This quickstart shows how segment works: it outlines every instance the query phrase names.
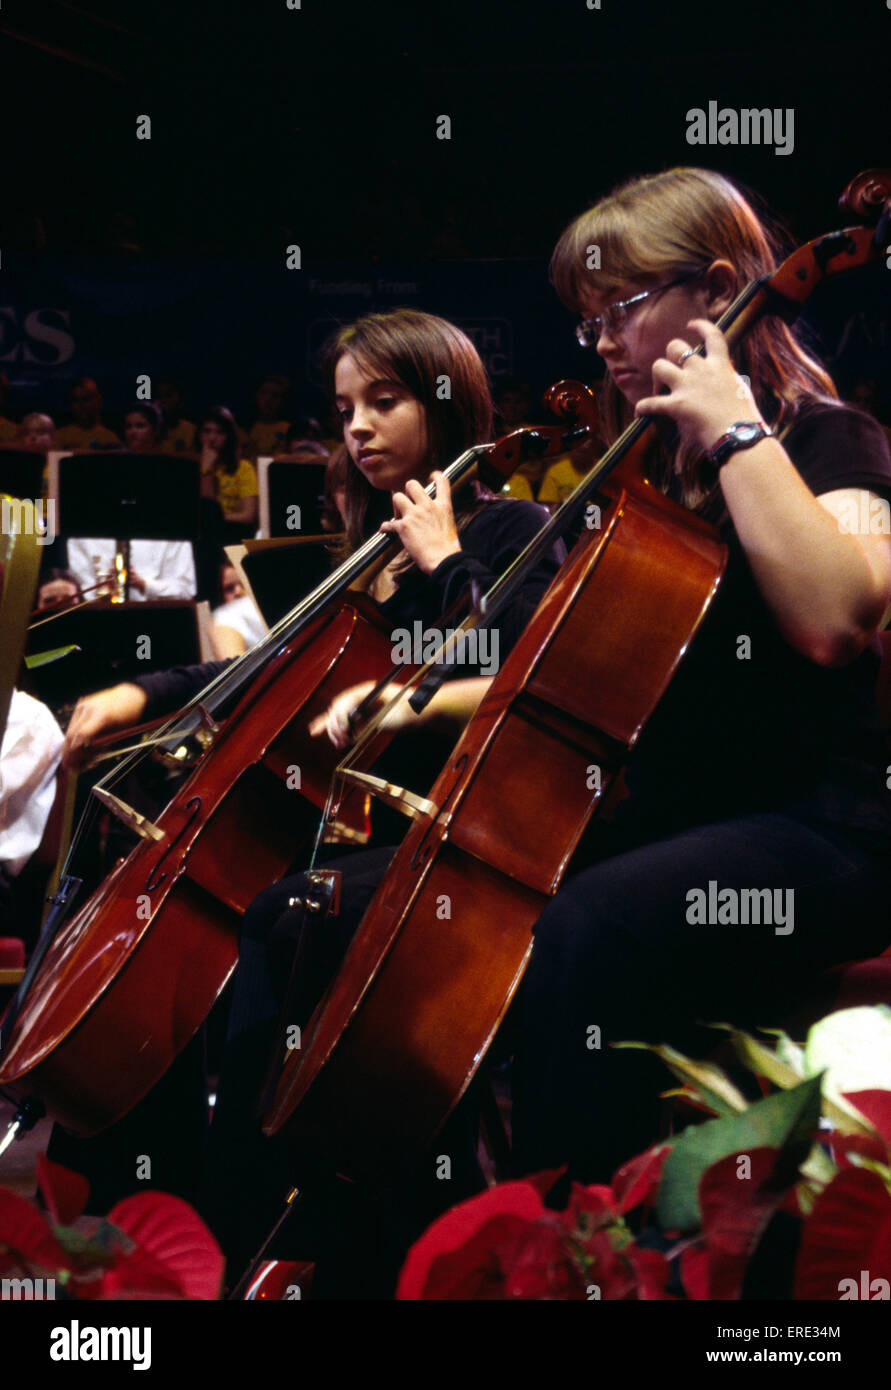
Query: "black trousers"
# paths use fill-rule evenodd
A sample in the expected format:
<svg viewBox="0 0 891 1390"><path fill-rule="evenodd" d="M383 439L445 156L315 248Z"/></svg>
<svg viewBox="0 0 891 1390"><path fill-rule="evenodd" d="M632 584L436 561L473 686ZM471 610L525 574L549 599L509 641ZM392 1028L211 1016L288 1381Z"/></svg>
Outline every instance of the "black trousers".
<svg viewBox="0 0 891 1390"><path fill-rule="evenodd" d="M258 897L245 915L225 1049L198 1206L227 1253L231 1272L246 1264L283 1210L284 1199L294 1182L304 1190L302 1202L278 1240L274 1253L316 1261L315 1295L341 1298L390 1297L407 1248L438 1214L484 1186L476 1158L476 1114L473 1096L465 1098L435 1140L433 1148L394 1176L392 1184L371 1191L340 1180L292 1150L284 1137L269 1138L262 1134L260 1096L270 1056L286 1042L278 1034L285 987L301 932L298 915L288 911L289 898L303 896L309 886L303 873L282 879ZM340 915L312 925L319 942L309 967L316 978L317 998L333 976L395 850L384 847L329 860L324 865L343 874ZM438 1162L446 1154L449 1165Z"/></svg>
<svg viewBox="0 0 891 1390"><path fill-rule="evenodd" d="M556 895L537 923L531 960L514 1010L513 1155L518 1174L570 1163L570 1175L585 1182L607 1182L620 1164L658 1139L659 1093L674 1083L668 1069L650 1053L612 1049L615 1041L667 1042L698 1058L713 1050L720 1035L702 1025L713 1022L776 1027L813 986L816 973L830 965L881 953L891 942L891 855L884 837L810 826L782 814L764 813L701 826L611 857L578 874ZM743 890L769 889L772 924L743 924ZM712 911L722 889L723 909ZM726 919L699 922L702 915Z"/></svg>

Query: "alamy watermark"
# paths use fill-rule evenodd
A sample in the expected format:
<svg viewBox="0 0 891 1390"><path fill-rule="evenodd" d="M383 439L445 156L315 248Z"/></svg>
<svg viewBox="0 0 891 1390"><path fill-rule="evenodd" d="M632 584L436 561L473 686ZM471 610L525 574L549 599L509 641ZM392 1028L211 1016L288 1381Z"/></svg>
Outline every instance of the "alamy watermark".
<svg viewBox="0 0 891 1390"><path fill-rule="evenodd" d="M52 544L56 537L55 518L55 499L11 499L4 497L0 503L0 533L7 535L19 534L36 535L38 545L43 546Z"/></svg>
<svg viewBox="0 0 891 1390"><path fill-rule="evenodd" d="M411 630L404 628L395 629L391 635L392 644L391 657L393 664L412 664L420 666L438 659L443 665L459 665L478 666L481 675L495 675L499 668L499 634L497 629L482 627L469 630L425 628L420 620L415 620Z"/></svg>
<svg viewBox="0 0 891 1390"><path fill-rule="evenodd" d="M708 101L707 108L690 108L686 114L687 125L686 140L689 145L773 145L775 155L792 155L794 148L794 108L719 108L717 100Z"/></svg>
<svg viewBox="0 0 891 1390"><path fill-rule="evenodd" d="M686 892L686 922L691 925L773 925L775 935L790 935L794 929L794 889L749 888L740 890L729 887L720 889L716 880L710 880L707 889L693 888Z"/></svg>
<svg viewBox="0 0 891 1390"><path fill-rule="evenodd" d="M0 1282L0 1301L55 1301L55 1278L39 1278L23 1277L21 1278L3 1278Z"/></svg>

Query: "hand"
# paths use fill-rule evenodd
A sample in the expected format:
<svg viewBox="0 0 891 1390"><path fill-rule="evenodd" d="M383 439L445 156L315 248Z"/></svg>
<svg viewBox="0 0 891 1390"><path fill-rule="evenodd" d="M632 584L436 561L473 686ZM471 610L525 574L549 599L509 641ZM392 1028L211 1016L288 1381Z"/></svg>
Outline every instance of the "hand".
<svg viewBox="0 0 891 1390"><path fill-rule="evenodd" d="M349 726L349 716L367 696L374 687L375 682L367 681L348 688L333 700L324 714L318 716L309 723L310 736L316 737L326 733L336 748L345 748L354 741L355 733ZM418 718L404 699L388 712L383 727L394 731L416 722ZM401 693L402 687L391 682L378 697L373 707L374 712Z"/></svg>
<svg viewBox="0 0 891 1390"><path fill-rule="evenodd" d="M710 450L729 427L740 420L764 422L750 389L742 377L734 370L723 333L709 320L697 319L689 322L687 326L700 336L705 346L705 356L690 356L679 366L679 358L694 345L681 338L672 338L666 346L665 355L654 362L652 371L655 391L664 386L669 387L669 395L660 394L640 400L634 409L637 415L660 416L672 419L686 440L696 444L704 451Z"/></svg>
<svg viewBox="0 0 891 1390"><path fill-rule="evenodd" d="M78 598L79 592L76 584L69 580L59 578L47 582L40 587L38 595L38 609L43 609L63 600Z"/></svg>
<svg viewBox="0 0 891 1390"><path fill-rule="evenodd" d="M141 593L146 594L146 581L132 567L128 572L128 587ZM117 572L112 569L101 577L99 584L107 587L110 592L117 592L118 577Z"/></svg>
<svg viewBox="0 0 891 1390"><path fill-rule="evenodd" d="M406 482L405 491L392 494L395 518L382 524L379 530L396 534L407 552L424 574L431 574L448 555L460 552L461 548L455 524L448 481L440 471L434 471L430 477L436 487L436 498L429 498L420 483L413 479Z"/></svg>
<svg viewBox="0 0 891 1390"><path fill-rule="evenodd" d="M147 700L146 693L138 686L129 683L125 683L81 698L77 703L66 731L62 757L64 766L72 766L81 761L86 748L98 734L137 723L144 711Z"/></svg>

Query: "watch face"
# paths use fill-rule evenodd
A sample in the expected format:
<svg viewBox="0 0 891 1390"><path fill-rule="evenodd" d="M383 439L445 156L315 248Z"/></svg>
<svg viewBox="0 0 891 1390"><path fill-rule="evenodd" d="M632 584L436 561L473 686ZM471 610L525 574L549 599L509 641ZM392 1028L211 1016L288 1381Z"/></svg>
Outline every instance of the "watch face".
<svg viewBox="0 0 891 1390"><path fill-rule="evenodd" d="M744 444L750 443L759 437L762 432L760 425L751 423L746 423L734 426L731 432L739 443Z"/></svg>

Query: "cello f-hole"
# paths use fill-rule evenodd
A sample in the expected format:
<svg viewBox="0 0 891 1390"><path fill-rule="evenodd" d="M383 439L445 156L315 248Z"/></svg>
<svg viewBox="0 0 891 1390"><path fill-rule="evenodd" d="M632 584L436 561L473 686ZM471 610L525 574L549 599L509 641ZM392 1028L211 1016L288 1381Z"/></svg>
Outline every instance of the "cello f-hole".
<svg viewBox="0 0 891 1390"><path fill-rule="evenodd" d="M460 781L468 761L468 756L465 752L458 760L454 768L454 779L450 791L444 799L436 816L430 823L425 834L414 853L410 862L410 870L419 871L429 854L428 842L430 831L448 807L450 802L457 792Z"/></svg>
<svg viewBox="0 0 891 1390"><path fill-rule="evenodd" d="M157 873L167 856L171 853L195 820L202 805L202 796L193 796L186 804L184 809L191 812L187 819L155 865L154 865L144 886L145 892L150 892L159 887L167 876L165 871L156 878Z"/></svg>

